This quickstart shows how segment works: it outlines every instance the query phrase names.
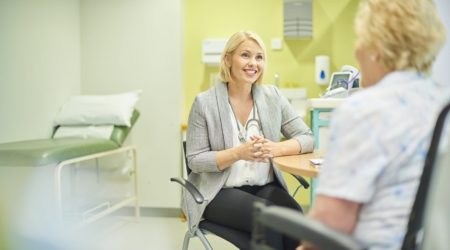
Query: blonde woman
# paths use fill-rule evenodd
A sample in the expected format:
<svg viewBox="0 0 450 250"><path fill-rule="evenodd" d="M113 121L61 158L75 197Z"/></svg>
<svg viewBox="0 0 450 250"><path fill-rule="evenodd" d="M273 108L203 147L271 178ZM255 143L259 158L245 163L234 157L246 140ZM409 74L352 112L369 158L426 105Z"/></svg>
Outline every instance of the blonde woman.
<svg viewBox="0 0 450 250"><path fill-rule="evenodd" d="M362 73L362 84L365 89L346 100L335 112L332 118L328 150L320 176L316 200L309 215L336 229L352 235L369 249L399 249L403 241L409 216L416 193L432 131L437 115L444 104L450 100L450 84L434 82L430 77L431 67L445 39L445 31L431 0L369 0L361 3L355 22L356 38L356 57ZM302 248L311 248L306 242Z"/></svg>
<svg viewBox="0 0 450 250"><path fill-rule="evenodd" d="M261 85L267 58L264 44L259 36L252 32L240 31L231 36L227 43L222 56L220 71L221 82L207 91L199 94L193 103L189 118L186 138L188 164L192 171L188 178L209 202L206 207L196 204L189 194L185 194L185 204L188 208L190 223L197 224L202 216L209 220L250 234L252 228L251 219L253 201L258 201L292 208L301 211L300 207L287 191L286 185L281 172L272 166L270 159L276 156L311 152L313 148L313 134L276 88L270 85ZM297 244L294 240L284 239L281 245L274 246L278 249L294 249ZM280 143L281 133L288 139ZM277 235L272 235L273 242L277 241Z"/></svg>

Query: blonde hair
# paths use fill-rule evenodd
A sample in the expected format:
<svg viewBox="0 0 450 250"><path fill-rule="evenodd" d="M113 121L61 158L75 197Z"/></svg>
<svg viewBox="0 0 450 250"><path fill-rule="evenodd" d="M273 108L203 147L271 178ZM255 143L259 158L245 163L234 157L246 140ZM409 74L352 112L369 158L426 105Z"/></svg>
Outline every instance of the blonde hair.
<svg viewBox="0 0 450 250"><path fill-rule="evenodd" d="M444 43L446 38L445 29L437 13L435 6L431 0L367 0L361 3L357 14L355 23L356 41L356 46L365 49L375 49L379 51L382 64L390 71L399 70L408 70L412 69L422 72L430 73L433 62Z"/></svg>
<svg viewBox="0 0 450 250"><path fill-rule="evenodd" d="M266 48L262 40L256 33L249 31L239 31L232 35L228 40L223 52L222 52L219 72L219 76L220 80L224 82L228 82L231 80L231 76L230 67L226 63L225 59L226 55L232 55L242 42L249 40L252 40L257 43L259 47L263 50L263 59L267 62ZM264 73L264 69L263 69L260 76L256 81L256 84L261 84L263 77Z"/></svg>

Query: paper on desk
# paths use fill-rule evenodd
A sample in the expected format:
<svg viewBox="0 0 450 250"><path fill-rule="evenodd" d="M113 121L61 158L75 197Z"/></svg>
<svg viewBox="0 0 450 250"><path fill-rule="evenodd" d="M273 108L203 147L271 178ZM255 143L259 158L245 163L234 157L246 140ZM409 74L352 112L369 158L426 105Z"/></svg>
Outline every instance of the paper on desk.
<svg viewBox="0 0 450 250"><path fill-rule="evenodd" d="M324 160L323 158L312 158L314 159L310 159L310 162L312 166L316 168L320 168Z"/></svg>

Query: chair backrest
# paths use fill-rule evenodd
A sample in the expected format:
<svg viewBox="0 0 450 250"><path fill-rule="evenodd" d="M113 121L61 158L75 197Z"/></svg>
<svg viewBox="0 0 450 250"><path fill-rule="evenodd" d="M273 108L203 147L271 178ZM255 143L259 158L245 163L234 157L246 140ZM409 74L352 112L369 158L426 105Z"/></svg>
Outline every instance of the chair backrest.
<svg viewBox="0 0 450 250"><path fill-rule="evenodd" d="M439 181L435 178L445 178L444 182L448 182L448 178L444 176L440 176L442 170L448 173L449 161L444 161L449 158L449 154L448 150L441 150L440 143L443 136L442 135L448 134L443 132L446 127L448 132L448 127L446 124L446 117L450 110L450 104L447 104L439 115L433 133L428 152L426 157L422 175L417 193L410 216L407 231L403 243L402 250L419 249L422 244L424 233L423 229L426 223L424 218L429 218L429 214L430 207L438 206L441 201L436 198L434 191L438 189L442 193L448 193L448 189L440 190ZM446 210L445 218L448 222L448 216L449 210ZM449 231L447 231L445 238L448 240ZM447 194L443 200L448 200ZM439 153L439 159L436 158ZM430 190L434 192L431 195Z"/></svg>
<svg viewBox="0 0 450 250"><path fill-rule="evenodd" d="M448 192L450 189L450 150L449 146L450 140L450 131L447 131L446 137L442 137L442 139L447 139L447 144L442 146L444 150L439 150L438 153L435 170L432 177L432 183L429 192L429 196L426 203L424 219L424 234L422 248L420 249L447 249L450 245L450 201ZM446 124L450 123L450 119L448 119Z"/></svg>
<svg viewBox="0 0 450 250"><path fill-rule="evenodd" d="M184 139L183 144L183 149L184 155L185 165L187 173L188 176L191 172L191 170L188 165L188 162L186 154L186 142Z"/></svg>

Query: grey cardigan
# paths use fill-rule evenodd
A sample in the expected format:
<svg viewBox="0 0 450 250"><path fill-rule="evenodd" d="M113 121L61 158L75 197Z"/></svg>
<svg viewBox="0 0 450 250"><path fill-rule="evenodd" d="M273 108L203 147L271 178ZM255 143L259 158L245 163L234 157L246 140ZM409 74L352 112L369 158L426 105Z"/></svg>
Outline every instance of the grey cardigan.
<svg viewBox="0 0 450 250"><path fill-rule="evenodd" d="M232 130L232 121L229 114L227 83L220 82L214 87L197 95L190 112L186 138L186 154L189 166L192 171L187 179L194 184L206 200L201 206L197 204L189 193L185 192L183 196L184 207L190 227L198 224L207 205L216 195L224 185L230 173L230 168L221 171L217 168L216 159L216 152L233 147ZM275 142L280 142L281 134L288 138L294 138L301 144L301 153L313 152L314 138L311 131L299 116L292 108L286 98L282 96L277 88L271 85L254 85L252 92L262 127L264 137ZM277 168L273 168L275 177L287 191L287 188L281 172Z"/></svg>

